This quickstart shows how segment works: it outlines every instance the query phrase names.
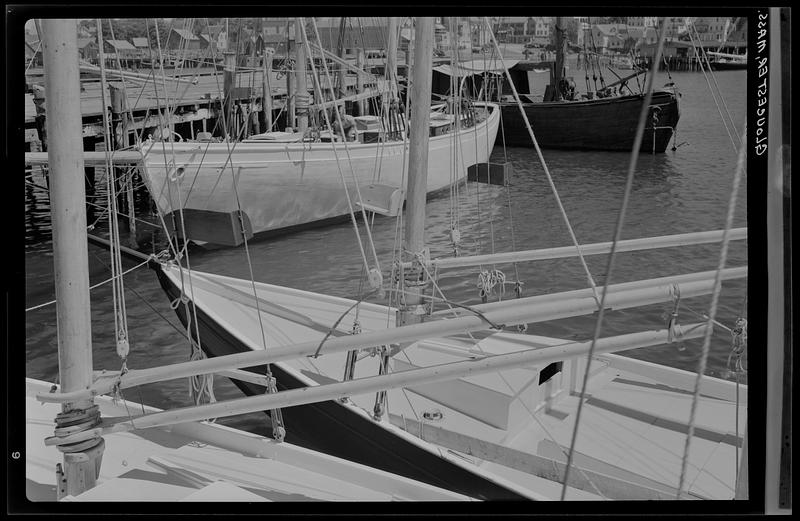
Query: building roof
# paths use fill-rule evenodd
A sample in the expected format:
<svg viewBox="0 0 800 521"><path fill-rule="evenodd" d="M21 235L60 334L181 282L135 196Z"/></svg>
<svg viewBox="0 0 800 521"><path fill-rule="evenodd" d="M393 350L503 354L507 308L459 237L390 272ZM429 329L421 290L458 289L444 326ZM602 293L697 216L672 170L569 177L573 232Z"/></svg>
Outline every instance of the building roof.
<svg viewBox="0 0 800 521"><path fill-rule="evenodd" d="M387 46L385 27L374 27L352 28L345 29L344 40L344 48L350 48L362 47L370 49L385 49ZM320 41L323 47L337 46L339 38L339 27L318 27Z"/></svg>
<svg viewBox="0 0 800 521"><path fill-rule="evenodd" d="M106 40L106 43L112 46L117 50L136 50L134 46L129 42L125 40Z"/></svg>
<svg viewBox="0 0 800 521"><path fill-rule="evenodd" d="M617 36L621 32L627 32L622 30L622 27L617 24L595 24L594 26L605 36Z"/></svg>
<svg viewBox="0 0 800 521"><path fill-rule="evenodd" d="M185 29L181 29L173 28L172 31L173 31L179 35L182 39L191 41L198 40L198 37L193 34L192 32Z"/></svg>
<svg viewBox="0 0 800 521"><path fill-rule="evenodd" d="M514 24L525 23L528 21L528 17L501 17L498 21L499 24Z"/></svg>
<svg viewBox="0 0 800 521"><path fill-rule="evenodd" d="M147 38L140 37L138 38L132 38L133 44L136 47L149 47L149 42Z"/></svg>

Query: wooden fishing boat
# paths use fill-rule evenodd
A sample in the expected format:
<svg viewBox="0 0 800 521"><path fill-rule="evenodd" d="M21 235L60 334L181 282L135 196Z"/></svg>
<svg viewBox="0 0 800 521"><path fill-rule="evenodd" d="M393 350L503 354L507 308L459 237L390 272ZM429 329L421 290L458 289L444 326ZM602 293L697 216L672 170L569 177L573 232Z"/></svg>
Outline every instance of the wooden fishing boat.
<svg viewBox="0 0 800 521"><path fill-rule="evenodd" d="M588 100L534 102L529 100L523 103L524 110L536 133L539 145L546 149L630 151L634 141L638 119L644 100L644 94L636 94ZM648 121L641 148L642 152L665 152L679 119L678 101L675 92L664 90L653 92ZM502 102L501 107L503 122L503 137L508 146L530 146L530 140L516 103L512 102Z"/></svg>
<svg viewBox="0 0 800 521"><path fill-rule="evenodd" d="M565 76L564 39L556 45L556 62L511 61L507 64L509 77L504 77L503 68L497 59L490 60L488 69L484 70L465 64L459 64L454 72L450 67L438 67L434 70L440 75L455 75L462 89L466 78L470 77L471 90L481 99L490 99L500 103L503 128L498 137L498 144L527 147L533 146L512 90L518 92L522 106L536 133L539 147L547 149L623 151L629 152L633 146L638 119L645 96L628 88L629 94L621 93L642 70L607 85L595 92L589 92L580 96L576 94L574 82ZM664 153L679 121L678 95L673 84L653 93L641 148L642 152ZM549 70L549 83L543 92L535 92L532 78ZM450 95L449 82L438 79L439 95ZM563 31L556 31L558 37Z"/></svg>

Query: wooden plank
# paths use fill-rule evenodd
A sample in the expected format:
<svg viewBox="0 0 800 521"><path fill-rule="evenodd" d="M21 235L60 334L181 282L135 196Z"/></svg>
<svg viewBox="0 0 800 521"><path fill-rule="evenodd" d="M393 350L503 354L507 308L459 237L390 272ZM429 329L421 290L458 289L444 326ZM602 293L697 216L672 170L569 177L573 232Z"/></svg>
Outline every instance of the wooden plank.
<svg viewBox="0 0 800 521"><path fill-rule="evenodd" d="M390 413L389 418L392 424L420 437L424 440L480 459L494 462L542 478L558 482L563 480L565 464L561 461L525 452L426 423L422 425L417 420L405 418ZM640 484L592 471L573 467L578 472L571 472L569 486L596 494L593 484L608 499L673 499L676 493L675 488L638 475L634 477L649 485Z"/></svg>
<svg viewBox="0 0 800 521"><path fill-rule="evenodd" d="M624 356L612 354L604 354L598 358L609 362L610 366L614 368L646 377L677 389L694 392L696 373L669 367ZM737 396L736 382L705 376L702 378L701 389L702 395L735 403ZM738 397L740 405L747 405L747 385L739 385Z"/></svg>

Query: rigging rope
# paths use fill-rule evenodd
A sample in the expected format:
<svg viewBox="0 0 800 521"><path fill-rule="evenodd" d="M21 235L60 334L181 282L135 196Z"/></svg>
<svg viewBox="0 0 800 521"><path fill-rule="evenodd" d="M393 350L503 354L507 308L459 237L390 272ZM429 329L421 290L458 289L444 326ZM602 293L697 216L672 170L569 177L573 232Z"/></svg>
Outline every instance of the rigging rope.
<svg viewBox="0 0 800 521"><path fill-rule="evenodd" d="M361 205L361 212L367 233L367 238L375 264L375 268L370 268L361 242L360 231L355 218L355 213L339 160L337 150L334 141L335 127L331 123L327 111L323 111L326 124L332 130L331 147L334 153L348 204L353 224L357 234L358 244L362 254L362 259L368 271L380 273L380 266L366 213L363 207L363 202L348 145L346 136L343 135L343 141L358 201ZM312 75L316 90L323 92L314 67L313 56L304 25L300 23L300 29L308 56L311 61ZM333 84L324 55L322 61L329 88L333 91ZM334 103L333 107L337 122L345 122L338 109L338 104ZM316 21L312 17L311 21L317 40L321 47Z"/></svg>
<svg viewBox="0 0 800 521"><path fill-rule="evenodd" d="M694 33L697 38L697 41L700 47L701 56L698 56L698 60L705 58L709 74L713 80L729 121L731 130L734 134L736 126L735 123L726 103L721 90L717 82L715 74L713 72L709 58L707 53L701 42L699 32L692 22L690 29L694 29ZM740 144L743 137L737 134L737 138ZM688 32L693 45L694 47L694 41L691 37L691 30ZM697 55L697 50L695 47L695 52Z"/></svg>
<svg viewBox="0 0 800 521"><path fill-rule="evenodd" d="M551 175L524 109L503 58L498 48L497 51L516 101L524 120L551 189L555 197L558 206L566 225L589 283L592 289L595 300L600 305L600 299L597 293L596 285L587 265L584 257L570 222L557 191ZM487 18L483 18L496 48L497 43ZM649 106L649 99L645 109Z"/></svg>
<svg viewBox="0 0 800 521"><path fill-rule="evenodd" d="M184 271L181 261L182 254L176 255L176 264L178 268L181 282L181 300L184 305L187 319L186 333L190 346L190 359L197 359L202 357L202 345L200 337L199 324L197 317L196 305L188 306L188 299L184 298L186 294ZM190 378L190 391L195 401L199 406L203 395L194 393L195 389L212 392L204 394L211 404L216 400L211 389L213 381L213 374L199 375ZM194 299L196 294L193 287L188 246L188 240L184 239L184 245L180 250L185 253L189 288ZM180 179L176 178L176 188L178 195L181 232L182 237L186 239L185 221L180 192ZM163 68L163 57L158 26L156 22L155 31L161 74L165 81L166 75ZM166 173L170 171L165 141L161 140L161 146L164 157L164 165ZM171 163L175 165L175 156L174 141L170 140ZM171 123L172 114L169 110L169 101L165 99L167 122ZM155 83L155 89L157 100L160 105L157 83ZM167 186L172 201L170 183L168 179ZM194 323L195 333L193 341L191 327ZM159 118L162 123L164 118L159 109ZM173 212L173 225L175 225L175 217Z"/></svg>
<svg viewBox="0 0 800 521"><path fill-rule="evenodd" d="M725 118L723 115L715 94L704 68L701 55L698 51L690 29L689 35L695 54L698 58L698 63L710 90L711 95L722 121L724 127L734 149L734 150L738 150L737 144L732 132L729 128ZM737 136L739 143L741 143L741 137ZM733 131L735 133L735 126Z"/></svg>
<svg viewBox="0 0 800 521"><path fill-rule="evenodd" d="M695 381L693 397L690 413L689 424L682 461L680 478L677 495L677 499L680 499L684 492L687 465L691 441L694 434L696 412L702 378L705 372L707 360L710 349L710 341L713 328L713 322L716 315L719 296L721 289L721 274L727 259L729 240L729 233L732 226L741 179L745 164L746 155L746 140L743 140L739 149L738 159L729 201L718 266L715 276L708 322L703 341L702 349ZM746 136L746 123L741 135Z"/></svg>
<svg viewBox="0 0 800 521"><path fill-rule="evenodd" d="M107 171L107 202L109 209L109 223L112 284L112 293L116 347L116 351L122 362L121 373L127 372L126 363L130 348L128 337L127 316L124 295L124 281L118 274L122 272L121 251L119 247L120 240L117 213L116 188L113 172L113 161L111 153L112 139L106 99L106 91L105 60L101 59L100 67L101 75L101 95L103 111L105 164ZM102 20L97 18L97 27L98 39L102 48L103 43Z"/></svg>
<svg viewBox="0 0 800 521"><path fill-rule="evenodd" d="M646 124L647 116L652 98L653 86L658 65L662 55L664 44L664 36L667 24L663 23L659 33L657 50L652 65L652 73L648 81L646 92L639 119L627 175L625 190L615 229L614 237L608 259L605 272L606 273L593 338L586 359L587 360L573 430L561 494L561 501L565 499L570 471L574 455L581 415L587 388L592 358L596 344L599 338L604 313L607 290L612 276L617 245L620 239L626 211L632 189L633 179Z"/></svg>

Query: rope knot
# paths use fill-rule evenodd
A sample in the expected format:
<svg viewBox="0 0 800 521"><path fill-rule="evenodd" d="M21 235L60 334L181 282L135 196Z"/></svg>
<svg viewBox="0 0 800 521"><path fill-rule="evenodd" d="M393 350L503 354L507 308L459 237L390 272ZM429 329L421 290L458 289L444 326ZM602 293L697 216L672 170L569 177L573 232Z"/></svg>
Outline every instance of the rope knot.
<svg viewBox="0 0 800 521"><path fill-rule="evenodd" d="M668 337L667 339L668 343L672 343L676 334L680 334L677 328L678 310L680 302L680 289L677 284L673 284L670 290L670 293L673 299L673 308L668 318L666 327L668 332Z"/></svg>
<svg viewBox="0 0 800 521"><path fill-rule="evenodd" d="M732 331L732 347L735 353L740 354L744 351L747 343L747 319L741 317L736 320L735 325Z"/></svg>
<svg viewBox="0 0 800 521"><path fill-rule="evenodd" d="M377 291L379 298L385 298L385 292L383 289L383 277L379 269L373 267L369 269L368 276L368 280L369 284L372 289Z"/></svg>
<svg viewBox="0 0 800 521"><path fill-rule="evenodd" d="M189 299L185 294L181 293L182 294L178 297L177 297L170 302L170 305L173 310L176 310L181 303L186 304L189 302Z"/></svg>
<svg viewBox="0 0 800 521"><path fill-rule="evenodd" d="M499 285L499 295L502 296L505 291L506 276L502 271L494 269L496 270L483 270L479 272L477 286L480 289L479 294L483 302L486 302L488 298L492 293L494 287Z"/></svg>
<svg viewBox="0 0 800 521"><path fill-rule="evenodd" d="M728 358L727 365L729 373L739 374L745 372L742 360L747 343L747 320L741 317L736 320L734 328L731 330L732 342L731 351Z"/></svg>

